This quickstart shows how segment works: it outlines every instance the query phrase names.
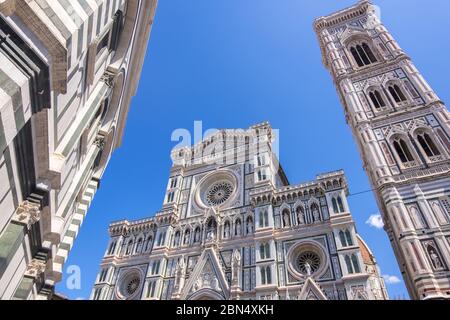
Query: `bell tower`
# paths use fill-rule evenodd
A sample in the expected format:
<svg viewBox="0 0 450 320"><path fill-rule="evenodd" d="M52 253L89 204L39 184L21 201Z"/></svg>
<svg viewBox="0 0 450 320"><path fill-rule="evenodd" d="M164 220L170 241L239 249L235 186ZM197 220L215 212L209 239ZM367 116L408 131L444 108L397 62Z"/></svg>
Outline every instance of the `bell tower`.
<svg viewBox="0 0 450 320"><path fill-rule="evenodd" d="M320 43L324 65L330 71L344 109L346 119L357 143L364 166L370 180L392 245L409 292L412 299L450 299L450 196L450 164L449 160L450 146L450 115L445 106L415 66L411 59L403 50L381 22L377 14L377 7L367 0L361 0L356 5L316 20L314 26Z"/></svg>

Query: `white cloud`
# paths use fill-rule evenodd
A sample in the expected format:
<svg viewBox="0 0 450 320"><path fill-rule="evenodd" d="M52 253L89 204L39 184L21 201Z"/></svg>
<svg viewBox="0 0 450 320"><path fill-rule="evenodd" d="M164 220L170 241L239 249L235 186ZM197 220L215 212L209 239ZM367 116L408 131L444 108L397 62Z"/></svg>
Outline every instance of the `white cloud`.
<svg viewBox="0 0 450 320"><path fill-rule="evenodd" d="M369 225L378 229L382 229L384 225L382 218L380 214L372 214L368 219L366 222L366 224L370 224Z"/></svg>
<svg viewBox="0 0 450 320"><path fill-rule="evenodd" d="M382 276L384 279L386 284L390 284L391 285L400 283L401 281L397 276L391 275L384 275Z"/></svg>

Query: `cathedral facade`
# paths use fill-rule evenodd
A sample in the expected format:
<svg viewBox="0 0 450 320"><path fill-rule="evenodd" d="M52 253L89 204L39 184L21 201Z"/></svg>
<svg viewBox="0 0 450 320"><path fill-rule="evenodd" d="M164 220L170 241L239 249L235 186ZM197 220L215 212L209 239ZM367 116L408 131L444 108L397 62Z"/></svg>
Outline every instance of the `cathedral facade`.
<svg viewBox="0 0 450 320"><path fill-rule="evenodd" d="M55 284L62 279L63 267L96 192L112 153L120 145L131 99L136 90L156 7L156 0L0 0L0 299L52 299Z"/></svg>
<svg viewBox="0 0 450 320"><path fill-rule="evenodd" d="M445 106L415 66L411 59L380 21L375 8L368 0L361 0L354 6L316 20L314 26L321 46L324 64L331 74L344 108L347 122L351 128L361 154L365 169L370 179L385 225L385 229L391 242L411 298L416 299L433 299L450 298L450 168L449 160L450 150L450 114Z"/></svg>
<svg viewBox="0 0 450 320"><path fill-rule="evenodd" d="M173 162L162 209L153 217L137 221L120 221L111 223L109 227L110 239L91 296L93 300L172 299L194 300L211 299L280 299L319 300L388 299L387 293L374 256L356 230L347 201L348 187L343 171L339 171L318 175L315 180L291 186L273 151L273 131L268 123L263 123L244 130L220 130L193 146L174 149L171 155Z"/></svg>

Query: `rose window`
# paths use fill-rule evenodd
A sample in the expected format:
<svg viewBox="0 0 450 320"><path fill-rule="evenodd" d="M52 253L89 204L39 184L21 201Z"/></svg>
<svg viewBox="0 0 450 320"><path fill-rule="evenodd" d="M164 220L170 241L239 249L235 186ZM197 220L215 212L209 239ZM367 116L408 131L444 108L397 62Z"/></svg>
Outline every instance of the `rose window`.
<svg viewBox="0 0 450 320"><path fill-rule="evenodd" d="M128 296L130 296L134 294L139 287L140 283L140 279L137 277L135 277L128 281L127 285L126 286L126 292Z"/></svg>
<svg viewBox="0 0 450 320"><path fill-rule="evenodd" d="M298 269L302 274L306 275L315 273L320 267L321 263L321 260L319 256L314 252L310 251L306 251L299 254L296 260L296 265Z"/></svg>
<svg viewBox="0 0 450 320"><path fill-rule="evenodd" d="M218 206L222 204L229 199L233 192L233 188L232 184L226 181L222 181L214 184L207 190L206 195L206 201L209 205L214 206Z"/></svg>
<svg viewBox="0 0 450 320"><path fill-rule="evenodd" d="M142 281L142 277L138 270L133 270L129 272L128 272L123 276L121 277L120 282L120 286L117 287L117 292L118 296L122 299L133 299L138 293L139 288L141 287Z"/></svg>

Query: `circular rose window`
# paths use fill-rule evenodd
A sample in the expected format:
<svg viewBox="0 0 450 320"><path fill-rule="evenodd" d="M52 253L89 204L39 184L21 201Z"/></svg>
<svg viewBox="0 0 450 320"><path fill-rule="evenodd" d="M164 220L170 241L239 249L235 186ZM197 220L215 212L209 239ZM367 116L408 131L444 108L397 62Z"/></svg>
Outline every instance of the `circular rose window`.
<svg viewBox="0 0 450 320"><path fill-rule="evenodd" d="M135 270L129 272L122 277L120 283L120 287L119 285L118 292L119 296L123 299L130 299L134 298L135 295L138 294L138 291L141 286L141 275L139 271Z"/></svg>
<svg viewBox="0 0 450 320"><path fill-rule="evenodd" d="M287 252L288 262L288 270L293 277L299 280L309 276L320 277L326 270L328 265L328 261L325 248L322 245L315 241L304 240L306 241L301 241L291 246Z"/></svg>
<svg viewBox="0 0 450 320"><path fill-rule="evenodd" d="M229 170L219 170L207 175L200 180L195 191L195 197L196 203L201 207L207 208L210 207L224 207L236 198L238 188L237 179L233 172Z"/></svg>
<svg viewBox="0 0 450 320"><path fill-rule="evenodd" d="M134 294L139 287L140 283L140 279L137 277L135 277L129 281L126 286L126 294L130 296Z"/></svg>
<svg viewBox="0 0 450 320"><path fill-rule="evenodd" d="M206 201L209 205L214 206L218 206L222 204L229 199L233 192L233 188L232 184L227 181L222 181L212 185L206 192Z"/></svg>
<svg viewBox="0 0 450 320"><path fill-rule="evenodd" d="M299 271L304 275L310 275L314 273L319 269L321 262L321 260L319 256L314 252L310 251L305 251L307 252L303 252L298 255L296 261L296 265Z"/></svg>

